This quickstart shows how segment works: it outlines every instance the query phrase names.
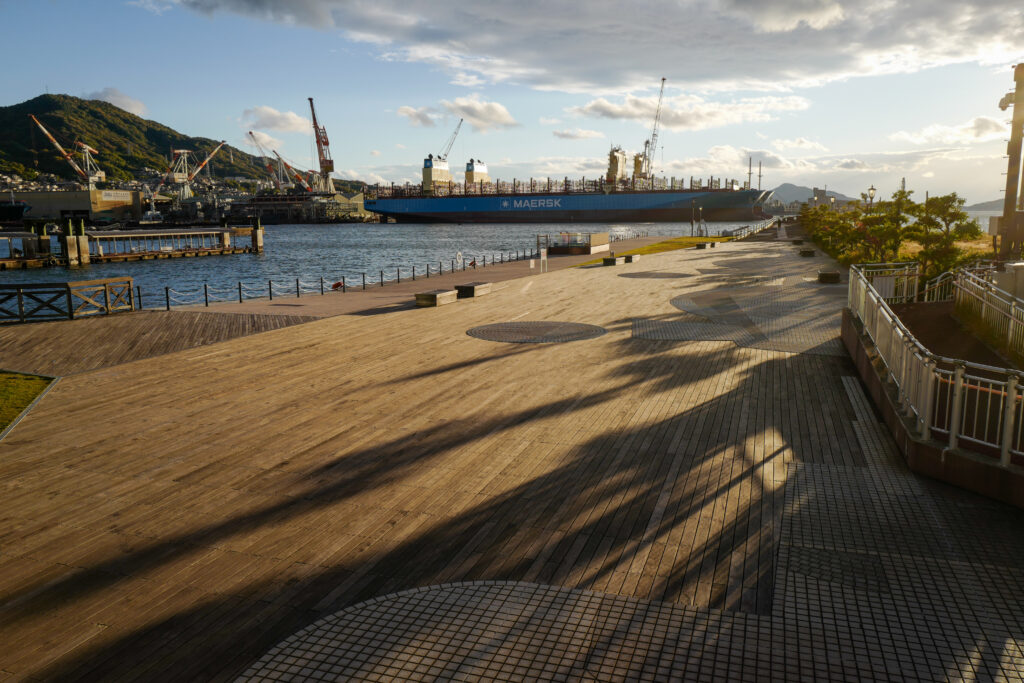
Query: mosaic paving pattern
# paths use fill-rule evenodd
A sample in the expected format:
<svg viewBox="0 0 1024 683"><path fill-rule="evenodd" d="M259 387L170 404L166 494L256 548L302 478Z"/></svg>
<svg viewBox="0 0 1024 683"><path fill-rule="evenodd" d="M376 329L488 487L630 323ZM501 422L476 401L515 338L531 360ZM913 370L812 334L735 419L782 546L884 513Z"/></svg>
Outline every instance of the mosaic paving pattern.
<svg viewBox="0 0 1024 683"><path fill-rule="evenodd" d="M600 326L569 322L526 321L497 323L473 328L466 332L470 336L489 341L519 343L543 343L576 341L601 336L607 331Z"/></svg>

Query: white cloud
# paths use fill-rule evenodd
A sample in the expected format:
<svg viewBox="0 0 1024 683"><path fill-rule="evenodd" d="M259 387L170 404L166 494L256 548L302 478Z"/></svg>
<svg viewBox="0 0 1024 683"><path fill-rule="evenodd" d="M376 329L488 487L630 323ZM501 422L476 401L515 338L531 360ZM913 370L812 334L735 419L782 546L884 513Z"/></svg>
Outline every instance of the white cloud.
<svg viewBox="0 0 1024 683"><path fill-rule="evenodd" d="M790 149L802 149L820 151L827 151L827 148L819 142L812 141L802 137L794 139L777 139L772 141L772 146L779 151Z"/></svg>
<svg viewBox="0 0 1024 683"><path fill-rule="evenodd" d="M264 105L259 105L245 110L242 115L242 121L247 127L285 132L305 132L311 130L311 121L293 112L281 112L271 107Z"/></svg>
<svg viewBox="0 0 1024 683"><path fill-rule="evenodd" d="M664 129L687 130L699 130L752 121L768 121L774 119L774 112L796 111L808 109L811 103L805 98L794 96L770 96L740 99L727 102L714 101L693 95L684 95L665 99L662 106L661 125ZM570 108L570 112L578 115L614 119L634 120L648 125L653 121L657 108L657 96L643 97L627 95L619 102L613 102L603 97L595 99L581 106Z"/></svg>
<svg viewBox="0 0 1024 683"><path fill-rule="evenodd" d="M511 12L505 3L466 3L461 0L440 0L412 4L398 0L376 0L372 3L347 0L135 0L154 11L172 4L205 13L232 12L289 25L301 24L326 30L336 30L377 50L381 59L422 63L448 72L457 80L475 77L486 83L510 81L542 89L597 93L630 92L656 84L658 76L666 76L670 87L713 89L753 88L775 90L882 73L907 73L942 65L966 63L1013 64L1022 57L1020 37L1024 32L1024 17L1017 0L870 0L856 5L836 0L720 0L711 4L685 0L653 0L628 6L628 21L623 16L623 5L615 0L593 0L583 3L560 0L521 0ZM658 46L654 62L650 50L618 49L630 45Z"/></svg>
<svg viewBox="0 0 1024 683"><path fill-rule="evenodd" d="M401 106L395 111L399 115L408 118L410 122L413 126L432 127L436 125L435 120L438 116L438 112L434 109L430 107L425 107L415 108L408 106Z"/></svg>
<svg viewBox="0 0 1024 683"><path fill-rule="evenodd" d="M268 151L281 148L284 143L280 140L258 130L251 131L261 147ZM255 149L256 147L249 135L246 135L244 139L246 145Z"/></svg>
<svg viewBox="0 0 1024 683"><path fill-rule="evenodd" d="M477 93L466 97L456 98L452 101L442 100L441 105L453 114L462 118L476 130L483 132L493 128L507 128L519 125L504 106L497 102L482 101Z"/></svg>
<svg viewBox="0 0 1024 683"><path fill-rule="evenodd" d="M907 142L914 144L971 144L997 140L1008 135L1008 126L999 120L985 116L978 116L960 125L950 126L935 124L928 126L917 132L900 131L889 136L891 140Z"/></svg>
<svg viewBox="0 0 1024 683"><path fill-rule="evenodd" d="M550 117L540 117L538 122L542 125L556 125L561 123L561 119Z"/></svg>
<svg viewBox="0 0 1024 683"><path fill-rule="evenodd" d="M403 144L399 143L395 143L395 147L398 149L406 149L407 147Z"/></svg>
<svg viewBox="0 0 1024 683"><path fill-rule="evenodd" d="M140 101L127 95L115 88L111 87L107 87L102 90L84 95L84 99L99 100L107 102L116 106L125 111L138 116L143 116L147 110L144 104Z"/></svg>
<svg viewBox="0 0 1024 683"><path fill-rule="evenodd" d="M378 150L371 150L370 155L376 157L381 155L381 152Z"/></svg>
<svg viewBox="0 0 1024 683"><path fill-rule="evenodd" d="M573 130L558 130L552 131L553 135L558 138L576 140L584 139L605 138L604 134L598 131L577 128Z"/></svg>
<svg viewBox="0 0 1024 683"><path fill-rule="evenodd" d="M457 72L451 80L451 84L461 86L473 88L484 84L487 82L478 75L464 72Z"/></svg>

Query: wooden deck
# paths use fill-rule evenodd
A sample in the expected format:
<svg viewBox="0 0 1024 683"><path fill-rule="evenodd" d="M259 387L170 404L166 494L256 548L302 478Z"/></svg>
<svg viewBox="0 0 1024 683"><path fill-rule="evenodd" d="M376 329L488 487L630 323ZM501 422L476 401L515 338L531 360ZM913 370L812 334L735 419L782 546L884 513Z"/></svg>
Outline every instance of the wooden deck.
<svg viewBox="0 0 1024 683"><path fill-rule="evenodd" d="M386 316L337 316L216 343L201 331L211 314L147 313L72 324L97 328L45 341L58 323L38 327L36 339L0 337L6 366L44 372L38 360L66 355L58 375L136 358L142 360L66 377L0 445L0 643L0 671L15 677L179 680L232 678L284 636L338 608L404 588L471 579L514 579L756 614L770 613L787 469L794 462L858 468L865 462L842 379L855 373L843 356L750 348L728 341L655 341L633 338L633 320L672 321L687 315L669 303L682 294L770 275L798 287L817 265L786 246L760 242L645 257L641 264L566 271L496 284L490 296L436 309L405 310ZM562 320L603 326L607 335L567 344L499 344L466 336L471 327L512 320ZM806 295L841 308L846 291L808 287ZM238 317L237 334L257 331L259 317ZM775 283L769 282L757 304L766 317ZM96 333L111 341L77 352Z"/></svg>
<svg viewBox="0 0 1024 683"><path fill-rule="evenodd" d="M58 321L0 327L0 368L30 373L59 376L107 367L294 325L316 319L310 316L186 311L141 311L72 321Z"/></svg>

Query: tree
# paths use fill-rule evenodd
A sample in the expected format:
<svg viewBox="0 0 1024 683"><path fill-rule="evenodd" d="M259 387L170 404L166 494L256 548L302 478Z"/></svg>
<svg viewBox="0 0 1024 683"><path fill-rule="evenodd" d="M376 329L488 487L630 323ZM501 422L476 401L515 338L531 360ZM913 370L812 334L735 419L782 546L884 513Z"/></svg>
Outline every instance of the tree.
<svg viewBox="0 0 1024 683"><path fill-rule="evenodd" d="M941 225L946 236L952 235L961 240L972 239L979 239L982 235L982 231L976 220L970 218L964 209L965 200L954 193L927 198L921 210L922 216L934 217Z"/></svg>

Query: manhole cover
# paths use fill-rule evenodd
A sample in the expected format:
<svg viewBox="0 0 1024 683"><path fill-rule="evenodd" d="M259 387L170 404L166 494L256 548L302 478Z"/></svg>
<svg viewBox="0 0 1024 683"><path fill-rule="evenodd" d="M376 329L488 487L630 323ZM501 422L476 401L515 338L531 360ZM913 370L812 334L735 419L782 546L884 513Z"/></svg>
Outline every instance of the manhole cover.
<svg viewBox="0 0 1024 683"><path fill-rule="evenodd" d="M627 278L648 279L675 279L691 277L691 274L668 272L662 272L648 271L646 272L628 273L620 274L619 277Z"/></svg>
<svg viewBox="0 0 1024 683"><path fill-rule="evenodd" d="M467 334L473 337L490 341L518 343L535 343L566 342L598 337L607 332L603 327L579 323L539 321L517 321L499 323L476 327L468 330Z"/></svg>

